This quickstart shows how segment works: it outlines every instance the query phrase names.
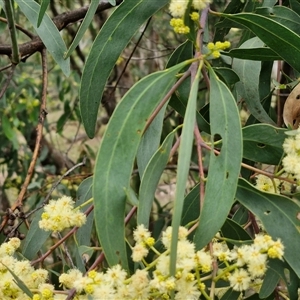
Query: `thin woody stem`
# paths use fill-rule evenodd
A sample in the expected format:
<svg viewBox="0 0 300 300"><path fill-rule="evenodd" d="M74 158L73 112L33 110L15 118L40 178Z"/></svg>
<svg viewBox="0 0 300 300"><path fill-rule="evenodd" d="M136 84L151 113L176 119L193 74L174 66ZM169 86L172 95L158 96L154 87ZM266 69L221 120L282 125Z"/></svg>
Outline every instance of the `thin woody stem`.
<svg viewBox="0 0 300 300"><path fill-rule="evenodd" d="M6 15L8 27L10 32L11 39L12 45L12 54L11 59L12 63L16 65L20 62L20 56L18 44L17 39L17 33L15 23L13 1L11 0L3 0L4 6L4 10Z"/></svg>

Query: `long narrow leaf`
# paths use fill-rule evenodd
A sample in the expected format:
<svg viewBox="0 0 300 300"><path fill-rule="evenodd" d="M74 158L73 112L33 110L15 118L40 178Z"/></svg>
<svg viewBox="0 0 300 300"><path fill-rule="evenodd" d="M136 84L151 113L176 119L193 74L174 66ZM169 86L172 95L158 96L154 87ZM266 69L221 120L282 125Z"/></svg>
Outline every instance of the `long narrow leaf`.
<svg viewBox="0 0 300 300"><path fill-rule="evenodd" d="M120 263L126 269L128 268L126 250L124 237L125 233L124 218L125 211L126 191L129 187L130 179L134 161L141 138L147 119L162 98L175 81L175 74L189 62L185 62L166 70L154 73L144 78L129 90L113 113L106 131L102 140L96 161L93 184L93 193L95 209L95 220L97 232L107 260L110 266Z"/></svg>
<svg viewBox="0 0 300 300"><path fill-rule="evenodd" d="M164 105L147 130L143 136L139 148L137 155L137 163L140 176L141 178L147 165L150 159L156 151L160 144L160 141L165 112L167 105ZM187 41L178 47L177 47L170 57L165 68L169 68L184 61L193 58L193 46L191 42ZM174 96L176 97L174 92L169 102L170 106ZM179 90L183 85L181 83Z"/></svg>
<svg viewBox="0 0 300 300"><path fill-rule="evenodd" d="M251 113L255 118L261 122L270 124L275 125L275 124L264 109L260 101L259 94L259 76L261 68L261 63L257 61L253 61L237 59L233 59L233 70L239 75L240 81L236 84L236 88L238 100L242 99L246 102L247 106ZM243 48L250 48L261 47L264 43L256 37L246 41L246 42L241 45L241 52Z"/></svg>
<svg viewBox="0 0 300 300"><path fill-rule="evenodd" d="M121 53L140 26L158 10L167 4L168 0L155 1L151 0L145 0L143 1L124 1L112 14L103 26L94 42L91 50L86 62L83 72L80 89L80 106L83 123L87 134L90 138L94 137L99 106L104 91L105 85L114 66Z"/></svg>
<svg viewBox="0 0 300 300"><path fill-rule="evenodd" d="M40 210L40 211L36 213L34 218L30 226L30 228L26 236L23 246L22 250L22 254L29 260L30 260L34 259L36 255L42 248L42 247L48 238L50 236L51 232L42 230L39 226L39 221L41 220L41 216L44 210Z"/></svg>
<svg viewBox="0 0 300 300"><path fill-rule="evenodd" d="M162 130L165 113L165 112L167 105L164 105L151 124L143 136L137 153L137 163L140 177L142 177L147 166L151 158L156 151L159 146Z"/></svg>
<svg viewBox="0 0 300 300"><path fill-rule="evenodd" d="M65 59L69 57L78 45L82 38L84 34L88 28L93 18L99 4L99 3L100 2L91 0L91 2L86 15L81 24L72 43L69 48L67 52L64 56Z"/></svg>
<svg viewBox="0 0 300 300"><path fill-rule="evenodd" d="M300 36L285 26L271 19L261 15L249 13L242 13L233 15L225 14L220 15L245 26L249 29L255 34L269 47L280 56L284 60L288 63L300 73Z"/></svg>
<svg viewBox="0 0 300 300"><path fill-rule="evenodd" d="M141 181L139 196L139 201L137 219L137 224L143 224L148 228L150 214L155 193L160 177L168 161L175 133L173 130L166 138L160 148L158 149L149 162L146 168Z"/></svg>
<svg viewBox="0 0 300 300"><path fill-rule="evenodd" d="M42 0L40 9L38 17L37 27L39 27L44 16L50 2L50 0Z"/></svg>
<svg viewBox="0 0 300 300"><path fill-rule="evenodd" d="M47 14L45 14L41 23L39 27L37 27L39 11L40 11L40 5L33 0L16 0L16 2L20 8L32 25L43 42L47 49L61 68L63 72L68 77L70 73L70 59L65 60L63 57L64 53L67 49L65 44L57 28Z"/></svg>
<svg viewBox="0 0 300 300"><path fill-rule="evenodd" d="M178 235L179 227L181 224L182 214L184 203L184 197L189 170L193 143L193 136L194 128L196 120L196 109L198 90L199 83L201 71L201 67L199 67L196 75L193 81L187 106L184 118L183 126L180 145L179 152L176 185L176 191L174 205L174 210L172 222L172 237L171 242L170 265L170 275L175 276L176 269L177 249Z"/></svg>
<svg viewBox="0 0 300 300"><path fill-rule="evenodd" d="M276 165L280 162L283 154L283 150L282 145L286 137L285 132L287 131L282 128L277 128L267 124L254 124L243 128L243 157L248 159L252 161L259 162L267 164Z"/></svg>
<svg viewBox="0 0 300 300"><path fill-rule="evenodd" d="M218 79L212 68L209 71L211 84L210 95L210 112L211 130L212 138L219 134L222 139L222 146L220 155L216 156L212 151L210 157L209 169L203 206L201 210L199 224L195 236L195 242L197 249L203 248L220 229L224 223L226 219L234 200L242 158L242 134L239 115L235 100L230 91L224 83Z"/></svg>
<svg viewBox="0 0 300 300"><path fill-rule="evenodd" d="M222 52L223 55L229 56L233 58L246 59L246 60L263 61L269 61L280 60L280 56L275 53L274 51L267 47L259 47L261 48L239 49L232 49L231 51L227 52Z"/></svg>
<svg viewBox="0 0 300 300"><path fill-rule="evenodd" d="M280 278L282 278L286 285L289 296L289 299L297 299L298 297L298 293L299 279L295 273L291 268L285 261L281 261L277 259L273 259L275 260L270 260L268 263L268 269L266 275L259 293L260 299L263 299L269 294L274 286L273 290L274 292L275 288L274 284L276 279L276 275ZM271 275L274 278L267 278ZM272 280L273 282L273 286L269 286L272 285Z"/></svg>

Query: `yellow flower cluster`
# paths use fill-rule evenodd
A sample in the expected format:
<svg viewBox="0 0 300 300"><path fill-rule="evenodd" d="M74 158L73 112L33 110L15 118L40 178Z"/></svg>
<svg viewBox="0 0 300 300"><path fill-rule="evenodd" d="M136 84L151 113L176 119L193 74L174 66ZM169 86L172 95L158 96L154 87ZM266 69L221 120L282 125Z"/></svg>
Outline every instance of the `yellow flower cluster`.
<svg viewBox="0 0 300 300"><path fill-rule="evenodd" d="M220 56L220 50L224 50L230 47L231 45L229 41L221 42L217 41L219 42L213 43L211 42L207 44L207 47L210 51L209 55L212 55L213 58L219 58Z"/></svg>
<svg viewBox="0 0 300 300"><path fill-rule="evenodd" d="M256 188L262 191L267 192L276 193L280 193L279 186L281 182L277 179L273 179L273 180L266 176L261 174L260 174L256 176Z"/></svg>
<svg viewBox="0 0 300 300"><path fill-rule="evenodd" d="M283 159L282 163L284 168L287 173L292 174L293 174L295 178L299 181L300 179L300 128L299 128L294 132L295 134L294 135L287 138L285 140L283 144L283 148L286 155Z"/></svg>
<svg viewBox="0 0 300 300"><path fill-rule="evenodd" d="M253 282L260 284L267 269L267 258L273 258L282 259L284 248L280 240L274 241L267 235L256 235L253 245L244 245L230 250L224 242L213 241L212 257L209 252L203 249L199 251L195 251L195 245L187 239L188 231L185 227L179 227L176 267L176 276L170 276L170 259L172 228L168 227L162 234L161 241L167 251L160 253L154 246L155 241L151 236L149 231L141 224L134 232L134 239L138 245L153 250L158 257L150 264L145 263L144 269L139 269L131 276L119 265L115 265L104 272L90 271L85 277L78 269L71 269L66 273L59 275L59 282L66 291L56 291L52 284L46 283L49 273L43 269L34 269L27 260L18 261L14 256L16 250L20 245L20 240L16 237L0 246L0 299L49 300L60 300L65 299L69 289L76 289L76 299L80 300L95 299L122 299L126 300L139 299L169 299L173 293L176 299L198 299L202 293L207 297L203 274L207 280L211 280L211 276L207 276L212 270L213 258L221 262L224 268L219 270L217 276L213 279L216 281L220 279L226 280L234 290L240 291L247 290ZM11 272L18 277L32 294L32 296L27 295L18 284ZM133 257L135 251L140 251L133 247ZM139 258L145 262L143 257Z"/></svg>
<svg viewBox="0 0 300 300"><path fill-rule="evenodd" d="M199 13L195 12L192 12L190 15L192 21L196 21L194 22L198 21L200 16L199 17Z"/></svg>
<svg viewBox="0 0 300 300"><path fill-rule="evenodd" d="M299 129L289 132L290 136L286 138L283 144L283 150L286 155L283 159L282 162L284 173L280 176L290 180L288 181L280 180L275 178L273 179L261 174L256 176L256 188L262 191L280 194L286 194L288 195L292 193L299 192L300 186L300 127ZM294 184L290 183L294 180Z"/></svg>
<svg viewBox="0 0 300 300"><path fill-rule="evenodd" d="M38 294L47 293L48 295L48 290L50 291L49 296L54 288L53 286L46 283L46 281L48 278L48 274L47 270L43 269L39 269L35 270L30 264L29 260L17 260L14 255L21 242L18 238L11 238L8 242L4 243L0 246L0 299L21 299L28 300L32 298L22 291L22 290L18 285L13 275L12 274L16 275L26 286L30 290L35 290ZM39 299L49 300L54 298L48 297L44 297Z"/></svg>
<svg viewBox="0 0 300 300"><path fill-rule="evenodd" d="M190 32L190 28L184 24L184 23L183 19L179 18L172 18L170 22L170 24L173 28L176 33L182 34L186 34Z"/></svg>
<svg viewBox="0 0 300 300"><path fill-rule="evenodd" d="M42 215L42 218L39 223L40 228L46 231L52 231L56 232L61 231L67 228L75 226L80 227L86 222L86 216L80 211L74 207L75 202L73 201L71 197L64 196L57 200L50 200L48 204L44 207L44 211Z"/></svg>
<svg viewBox="0 0 300 300"><path fill-rule="evenodd" d="M175 32L181 34L187 34L190 32L190 28L186 25L184 24L184 20L183 20L188 4L189 0L171 0L171 2L169 8L170 12L173 17L170 22L170 24L174 29ZM192 8L199 11L206 7L211 1L209 0L193 0L192 3ZM199 18L199 13L195 11L190 14L191 21L198 22Z"/></svg>
<svg viewBox="0 0 300 300"><path fill-rule="evenodd" d="M190 0L171 0L169 7L169 10L172 16L176 18L179 17L179 18L183 17L187 8L189 1ZM201 10L203 9L213 1L209 0L193 0L192 3L192 7L196 10Z"/></svg>
<svg viewBox="0 0 300 300"><path fill-rule="evenodd" d="M234 247L231 251L225 243L213 243L213 252L215 257L221 262L225 262L226 267L223 269L219 269L217 277L229 281L230 285L234 290L239 291L247 290L252 283L261 284L262 282L262 278L265 274L267 270L267 264L268 258L275 259L275 258L283 260L284 247L280 239L274 242L269 235L256 235L253 245L244 245L240 247Z"/></svg>

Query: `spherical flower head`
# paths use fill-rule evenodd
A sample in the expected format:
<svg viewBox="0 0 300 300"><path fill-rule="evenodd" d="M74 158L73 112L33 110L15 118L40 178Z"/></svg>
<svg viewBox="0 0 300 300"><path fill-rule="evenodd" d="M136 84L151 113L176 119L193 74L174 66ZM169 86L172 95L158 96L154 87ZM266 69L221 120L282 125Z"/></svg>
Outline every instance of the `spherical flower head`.
<svg viewBox="0 0 300 300"><path fill-rule="evenodd" d="M254 260L249 260L247 267L248 271L251 276L251 278L258 278L264 276L267 270L267 261L263 255L259 256Z"/></svg>
<svg viewBox="0 0 300 300"><path fill-rule="evenodd" d="M41 284L45 283L47 281L48 277L48 271L40 268L41 269L37 269L32 273L31 274L31 279L35 286L39 286Z"/></svg>
<svg viewBox="0 0 300 300"><path fill-rule="evenodd" d="M74 282L83 277L82 273L79 270L75 269L71 269L67 272L69 273L64 273L59 276L59 282L67 288L69 288L70 289L75 287L74 284Z"/></svg>
<svg viewBox="0 0 300 300"><path fill-rule="evenodd" d="M192 12L190 15L192 21L193 21L197 22L199 19L199 13L195 12Z"/></svg>
<svg viewBox="0 0 300 300"><path fill-rule="evenodd" d="M270 235L264 234L256 234L254 240L254 245L263 251L266 251L273 243L272 237Z"/></svg>
<svg viewBox="0 0 300 300"><path fill-rule="evenodd" d="M150 237L146 239L144 243L149 247L152 247L155 243L155 239L152 237Z"/></svg>
<svg viewBox="0 0 300 300"><path fill-rule="evenodd" d="M92 270L88 272L87 276L92 279L95 279L97 275L97 272L94 270Z"/></svg>
<svg viewBox="0 0 300 300"><path fill-rule="evenodd" d="M19 276L23 276L30 275L35 271L28 260L24 260L22 261L17 261L15 262L13 270L16 275Z"/></svg>
<svg viewBox="0 0 300 300"><path fill-rule="evenodd" d="M139 243L141 244L136 244L132 249L132 254L131 256L134 262L138 262L142 260L142 259L148 255L149 251L145 246L143 243Z"/></svg>
<svg viewBox="0 0 300 300"><path fill-rule="evenodd" d="M179 34L188 34L190 32L190 28L187 26L184 26L180 27L174 27L174 31Z"/></svg>
<svg viewBox="0 0 300 300"><path fill-rule="evenodd" d="M93 282L94 281L90 278L86 276L83 276L81 277L76 280L75 280L74 284L74 288L75 288L77 292L82 293L80 292L87 290L85 289L89 289L89 287Z"/></svg>
<svg viewBox="0 0 300 300"><path fill-rule="evenodd" d="M294 138L295 137L290 137L286 138L283 144L283 149L286 154L294 154L300 149L296 146L298 146L298 144Z"/></svg>
<svg viewBox="0 0 300 300"><path fill-rule="evenodd" d="M20 239L16 237L11 238L8 242L8 244L12 246L15 250L19 248L21 243Z"/></svg>
<svg viewBox="0 0 300 300"><path fill-rule="evenodd" d="M284 250L284 246L279 238L277 241L274 241L268 250L267 253L270 258L277 258L281 260L283 259Z"/></svg>
<svg viewBox="0 0 300 300"><path fill-rule="evenodd" d="M216 50L211 53L214 59L215 58L219 58L221 54L220 53L220 52Z"/></svg>
<svg viewBox="0 0 300 300"><path fill-rule="evenodd" d="M172 227L170 226L168 226L164 232L162 234L162 242L167 249L170 247L171 240L172 236ZM181 241L186 240L186 239L188 235L188 231L184 226L180 226L178 232L178 240Z"/></svg>
<svg viewBox="0 0 300 300"><path fill-rule="evenodd" d="M182 18L172 18L170 21L170 25L175 28L176 27L180 27L184 26L184 22Z"/></svg>
<svg viewBox="0 0 300 300"><path fill-rule="evenodd" d="M49 284L43 283L45 284L41 284L38 289L42 296L42 299L54 299L52 298L53 296L54 286L53 286L50 284Z"/></svg>
<svg viewBox="0 0 300 300"><path fill-rule="evenodd" d="M211 1L213 0L193 0L192 2L192 6L197 10L202 10L208 5L213 2Z"/></svg>
<svg viewBox="0 0 300 300"><path fill-rule="evenodd" d="M105 275L107 282L114 284L112 285L116 287L117 287L123 283L127 276L127 274L125 270L118 264L107 270L106 274Z"/></svg>
<svg viewBox="0 0 300 300"><path fill-rule="evenodd" d="M215 47L214 43L210 42L207 44L207 48L210 50L214 50L215 48Z"/></svg>
<svg viewBox="0 0 300 300"><path fill-rule="evenodd" d="M300 157L296 154L288 154L287 156L283 158L282 163L284 168L287 173L296 173L297 166L299 165L300 161Z"/></svg>
<svg viewBox="0 0 300 300"><path fill-rule="evenodd" d="M46 231L61 231L67 228L75 226L80 227L85 224L86 220L86 216L84 214L74 207L75 202L73 201L71 197L64 196L59 199L55 201L56 200L50 200L49 204L44 207L44 212L39 223L40 228Z"/></svg>
<svg viewBox="0 0 300 300"><path fill-rule="evenodd" d="M234 289L232 290L240 291L247 290L249 287L251 282L251 278L249 274L246 270L242 269L236 269L233 273L228 276L228 279L230 283L230 286Z"/></svg>
<svg viewBox="0 0 300 300"><path fill-rule="evenodd" d="M204 273L208 272L212 270L212 257L207 253L203 250L199 251L197 251L195 255L195 260L198 266L203 273Z"/></svg>
<svg viewBox="0 0 300 300"><path fill-rule="evenodd" d="M176 293L174 298L175 300L188 299L199 299L201 292L200 292L196 281L189 281L182 279L181 279L176 282L176 289L177 293Z"/></svg>
<svg viewBox="0 0 300 300"><path fill-rule="evenodd" d="M168 226L164 232L162 234L162 242L167 249L170 247L171 240L172 234L172 227L170 226Z"/></svg>
<svg viewBox="0 0 300 300"><path fill-rule="evenodd" d="M195 250L195 244L190 242L191 241L185 240L179 240L177 244L177 259L188 258L194 258Z"/></svg>
<svg viewBox="0 0 300 300"><path fill-rule="evenodd" d="M215 49L219 50L222 49L223 45L223 43L219 41L218 40L215 44Z"/></svg>
<svg viewBox="0 0 300 300"><path fill-rule="evenodd" d="M142 270L138 269L135 274L132 275L131 278L129 286L129 291L132 298L133 299L148 299L148 295L150 288L149 282L150 283L148 276L148 272L144 269Z"/></svg>
<svg viewBox="0 0 300 300"><path fill-rule="evenodd" d="M183 227L185 226L180 226L178 232L178 240L186 240L187 236L188 236L188 232L187 228Z"/></svg>
<svg viewBox="0 0 300 300"><path fill-rule="evenodd" d="M80 211L78 209L77 211L73 211L73 212L74 213L70 214L68 227L70 227L74 226L79 227L83 226L86 222L86 215Z"/></svg>
<svg viewBox="0 0 300 300"><path fill-rule="evenodd" d="M147 239L151 237L151 235L149 231L144 225L145 224L139 224L135 230L134 229L133 236L134 240L138 243L142 243L146 241Z"/></svg>
<svg viewBox="0 0 300 300"><path fill-rule="evenodd" d="M236 245L231 252L231 259L232 261L236 261L237 266L239 266L240 267L245 265L248 260L249 251L249 247L248 245L244 245L240 247L236 247Z"/></svg>
<svg viewBox="0 0 300 300"><path fill-rule="evenodd" d="M261 252L261 248L256 246L255 244L251 244L253 245L249 245L248 250L248 254L246 258L246 263L249 264L256 264L260 265L267 262L267 256L266 254Z"/></svg>
<svg viewBox="0 0 300 300"><path fill-rule="evenodd" d="M216 49L220 50L224 50L230 47L231 45L229 41L224 41L226 42L216 42L215 46L216 48Z"/></svg>
<svg viewBox="0 0 300 300"><path fill-rule="evenodd" d="M94 291L92 295L91 299L104 299L111 300L118 299L120 298L116 298L115 290L111 285L103 284L105 285L95 286L95 287ZM86 299L88 298L83 298ZM80 297L79 299L81 299Z"/></svg>
<svg viewBox="0 0 300 300"><path fill-rule="evenodd" d="M188 3L188 0L172 0L169 7L169 10L172 16L176 18L176 17L180 17L179 18L184 16Z"/></svg>
<svg viewBox="0 0 300 300"><path fill-rule="evenodd" d="M85 290L86 294L93 294L95 291L95 285L93 284L87 284L85 287L84 292Z"/></svg>
<svg viewBox="0 0 300 300"><path fill-rule="evenodd" d="M219 259L221 261L229 261L231 259L230 255L230 251L226 243L213 243L213 255Z"/></svg>
<svg viewBox="0 0 300 300"><path fill-rule="evenodd" d="M278 179L274 179L273 181L268 177L264 175L260 174L256 176L256 188L262 191L266 192L275 193L279 193L279 188L280 182Z"/></svg>
<svg viewBox="0 0 300 300"><path fill-rule="evenodd" d="M12 256L9 256L7 255L0 258L0 273L6 273L7 271L7 270L6 266L11 267L9 266L14 266L14 264L15 264L17 260Z"/></svg>
<svg viewBox="0 0 300 300"><path fill-rule="evenodd" d="M224 41L226 42L223 42L222 50L223 48L223 50L231 47L231 43L229 41Z"/></svg>
<svg viewBox="0 0 300 300"><path fill-rule="evenodd" d="M3 256L9 255L7 256L12 256L15 252L16 248L14 248L8 241L7 243L3 243L0 247L0 254L1 258Z"/></svg>
<svg viewBox="0 0 300 300"><path fill-rule="evenodd" d="M158 257L156 267L156 269L160 274L164 276L168 276L169 275L170 261L170 257L168 255L162 254Z"/></svg>
<svg viewBox="0 0 300 300"><path fill-rule="evenodd" d="M209 54L214 58L219 58L221 54L220 55L220 50L223 50L230 47L230 43L229 41L221 42L219 41L215 43L215 44L211 42L207 44L207 47L210 52Z"/></svg>

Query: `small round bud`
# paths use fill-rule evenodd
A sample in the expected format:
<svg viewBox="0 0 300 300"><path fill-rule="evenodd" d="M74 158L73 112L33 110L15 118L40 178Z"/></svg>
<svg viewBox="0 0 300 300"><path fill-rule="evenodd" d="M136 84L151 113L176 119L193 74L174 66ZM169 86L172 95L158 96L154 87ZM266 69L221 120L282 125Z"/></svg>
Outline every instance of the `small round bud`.
<svg viewBox="0 0 300 300"><path fill-rule="evenodd" d="M7 222L8 225L13 226L15 222L15 220L13 219L9 219Z"/></svg>

